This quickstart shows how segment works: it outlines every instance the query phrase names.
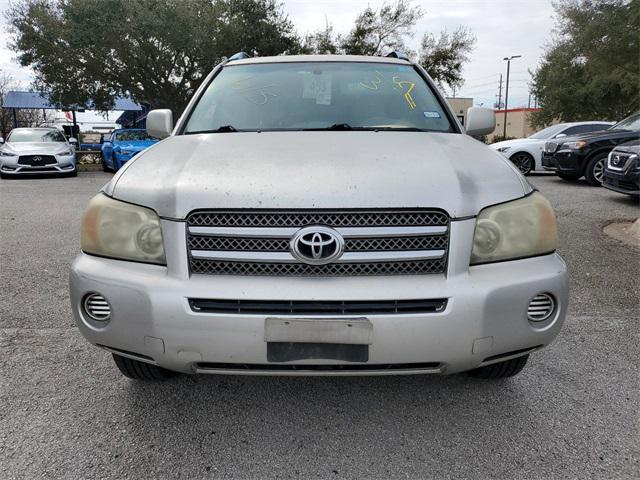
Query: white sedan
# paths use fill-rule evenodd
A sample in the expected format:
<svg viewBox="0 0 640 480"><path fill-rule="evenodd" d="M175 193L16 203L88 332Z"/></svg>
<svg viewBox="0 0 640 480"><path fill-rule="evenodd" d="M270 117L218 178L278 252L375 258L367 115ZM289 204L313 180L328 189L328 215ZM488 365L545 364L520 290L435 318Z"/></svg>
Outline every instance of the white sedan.
<svg viewBox="0 0 640 480"><path fill-rule="evenodd" d="M74 138L67 140L61 131L55 128L14 128L6 140L0 138L0 178L16 177L22 175L63 174L69 176L77 175L75 146L78 141Z"/></svg>
<svg viewBox="0 0 640 480"><path fill-rule="evenodd" d="M550 126L526 138L508 140L491 144L490 147L500 152L514 163L525 176L534 170L543 171L541 160L543 149L546 142L551 139L603 130L607 129L614 123L599 121L591 121L589 122L583 122L563 123Z"/></svg>

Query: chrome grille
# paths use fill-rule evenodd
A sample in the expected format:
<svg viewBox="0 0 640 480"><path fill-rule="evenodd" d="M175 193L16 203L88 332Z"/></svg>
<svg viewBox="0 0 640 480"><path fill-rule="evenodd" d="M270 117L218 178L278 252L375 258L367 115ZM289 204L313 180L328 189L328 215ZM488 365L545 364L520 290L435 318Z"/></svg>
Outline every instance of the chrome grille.
<svg viewBox="0 0 640 480"><path fill-rule="evenodd" d="M379 238L345 239L345 251L379 251L444 249L447 245L447 235L426 237L401 237ZM289 250L289 239L211 237L189 236L189 249L194 250L217 250L285 252Z"/></svg>
<svg viewBox="0 0 640 480"><path fill-rule="evenodd" d="M608 169L615 171L623 171L627 169L631 163L630 159L632 160L638 157L628 153L616 152L612 151L608 157Z"/></svg>
<svg viewBox="0 0 640 480"><path fill-rule="evenodd" d="M369 211L255 211L201 211L190 214L187 219L187 242L190 271L197 274L287 276L344 276L426 274L445 273L449 239L449 218L444 212L431 210ZM344 240L344 254L333 263L321 265L311 265L298 260L290 253L290 241L301 227L320 226L333 228Z"/></svg>

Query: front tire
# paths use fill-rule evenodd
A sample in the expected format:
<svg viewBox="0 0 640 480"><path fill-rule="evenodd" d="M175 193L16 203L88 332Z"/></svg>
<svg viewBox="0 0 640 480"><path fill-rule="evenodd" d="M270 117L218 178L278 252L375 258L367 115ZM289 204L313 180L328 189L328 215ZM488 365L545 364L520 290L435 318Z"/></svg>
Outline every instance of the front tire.
<svg viewBox="0 0 640 480"><path fill-rule="evenodd" d="M481 379L495 379L512 377L516 375L521 371L522 371L528 361L529 355L525 355L516 358L493 364L482 367L469 371L468 374L473 377Z"/></svg>
<svg viewBox="0 0 640 480"><path fill-rule="evenodd" d="M525 152L518 152L511 156L510 159L523 175L527 175L534 169L535 165L535 161L533 157L529 154Z"/></svg>
<svg viewBox="0 0 640 480"><path fill-rule="evenodd" d="M590 185L594 186L601 186L603 181L604 172L607 158L608 154L600 154L589 161L586 167L585 172L585 178Z"/></svg>
<svg viewBox="0 0 640 480"><path fill-rule="evenodd" d="M118 355L112 353L115 364L123 375L131 379L149 381L163 381L175 375L175 372L170 371L154 365L142 362Z"/></svg>

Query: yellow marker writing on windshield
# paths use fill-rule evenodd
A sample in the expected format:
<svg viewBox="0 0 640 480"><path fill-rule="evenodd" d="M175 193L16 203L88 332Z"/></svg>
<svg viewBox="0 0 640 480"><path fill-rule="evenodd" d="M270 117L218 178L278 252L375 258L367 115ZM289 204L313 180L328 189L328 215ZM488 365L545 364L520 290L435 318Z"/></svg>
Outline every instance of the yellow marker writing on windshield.
<svg viewBox="0 0 640 480"><path fill-rule="evenodd" d="M409 85L408 89L404 92L404 97L411 109L415 109L417 105L410 92L415 88L415 83L408 81L402 81L398 80L398 77L393 77L393 81L396 85L404 90L403 85Z"/></svg>

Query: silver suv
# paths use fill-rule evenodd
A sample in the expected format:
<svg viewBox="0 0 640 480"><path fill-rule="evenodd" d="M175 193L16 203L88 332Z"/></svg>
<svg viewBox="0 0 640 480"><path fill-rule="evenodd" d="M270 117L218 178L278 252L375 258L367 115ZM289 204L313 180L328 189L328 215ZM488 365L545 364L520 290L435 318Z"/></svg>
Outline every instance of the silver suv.
<svg viewBox="0 0 640 480"><path fill-rule="evenodd" d="M253 58L237 55L215 68L203 83L174 127L170 110L151 111L146 123L150 135L165 139L130 160L90 202L82 219L81 252L71 267L71 305L79 329L90 342L112 353L122 373L134 379L162 379L174 372L193 373L283 375L377 375L469 372L487 378L513 376L523 368L530 353L549 345L561 329L567 306L567 267L557 253L556 219L552 208L506 158L471 137L493 131L495 121L492 109L471 108L467 116L466 133L424 69L400 57L300 56Z"/></svg>

